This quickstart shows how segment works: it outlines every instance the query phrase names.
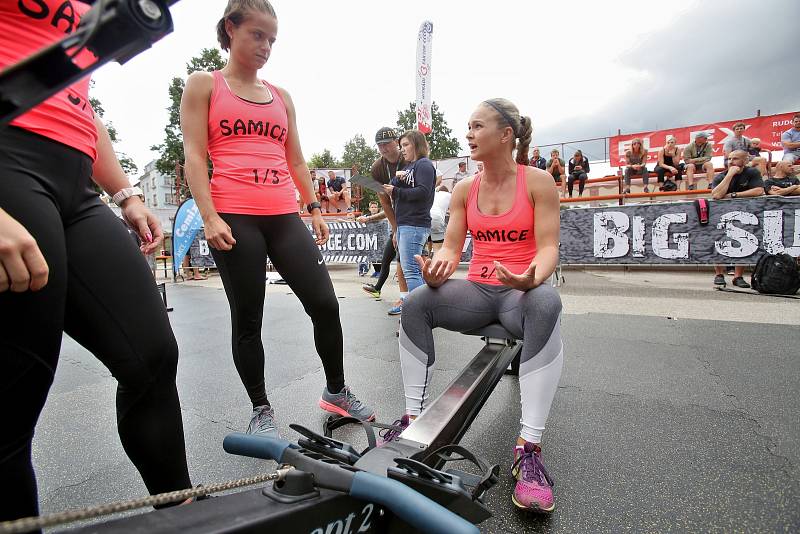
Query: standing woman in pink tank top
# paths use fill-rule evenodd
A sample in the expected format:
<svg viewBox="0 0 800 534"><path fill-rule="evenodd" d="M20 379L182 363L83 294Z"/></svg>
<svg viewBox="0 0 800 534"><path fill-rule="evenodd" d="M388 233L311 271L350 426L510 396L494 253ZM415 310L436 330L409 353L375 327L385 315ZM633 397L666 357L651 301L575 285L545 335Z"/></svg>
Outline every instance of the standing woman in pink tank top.
<svg viewBox="0 0 800 534"><path fill-rule="evenodd" d="M187 80L181 103L181 121L184 138L187 177L205 226L205 233L226 292L231 311L233 360L252 404L247 432L277 437L275 412L267 398L265 382L265 355L261 338L267 256L299 299L313 323L315 345L325 370L326 384L318 404L326 411L372 421L375 412L356 398L345 384L343 366L343 342L337 297L317 245L325 244L329 236L300 146L294 105L288 92L257 77L268 60L277 35L278 21L269 0L230 0L217 26L218 42L230 54L226 66L218 72L194 72ZM295 187L311 213L316 242L298 215ZM206 167L209 156L214 168L210 181Z"/></svg>
<svg viewBox="0 0 800 534"><path fill-rule="evenodd" d="M521 431L514 445L512 473L517 480L511 501L519 508L547 512L554 510L551 478L543 466L541 455L542 432L559 382L563 361L563 352L560 331L561 302L558 293L546 282L558 263L559 221L559 200L551 175L540 169L528 166L528 151L532 130L530 117L521 116L516 106L504 98L483 101L471 115L467 137L471 158L483 163L484 171L455 185L450 204L450 215L443 246L431 259L416 256L426 284L409 295L403 307L399 345L407 412L400 421L401 427L424 410L428 399L435 355L432 330L437 327L463 332L498 322L524 342L520 360ZM466 280L448 279L457 268L468 229L473 239L473 256Z"/></svg>

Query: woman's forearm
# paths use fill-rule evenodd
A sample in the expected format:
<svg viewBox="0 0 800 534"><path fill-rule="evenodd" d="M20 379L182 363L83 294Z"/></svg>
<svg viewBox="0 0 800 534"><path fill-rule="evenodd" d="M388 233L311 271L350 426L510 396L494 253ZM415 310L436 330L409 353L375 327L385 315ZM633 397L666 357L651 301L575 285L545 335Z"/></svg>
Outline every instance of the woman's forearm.
<svg viewBox="0 0 800 534"><path fill-rule="evenodd" d="M207 220L217 215L210 191L210 183L208 173L208 169L206 161L201 158L193 157L187 157L184 168L187 180L194 200L198 207L202 219Z"/></svg>

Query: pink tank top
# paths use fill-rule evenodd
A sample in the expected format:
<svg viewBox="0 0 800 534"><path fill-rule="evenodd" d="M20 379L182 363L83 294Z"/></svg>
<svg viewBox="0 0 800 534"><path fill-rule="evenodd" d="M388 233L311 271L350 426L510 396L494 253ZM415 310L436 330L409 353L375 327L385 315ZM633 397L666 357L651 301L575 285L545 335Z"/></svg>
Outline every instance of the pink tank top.
<svg viewBox="0 0 800 534"><path fill-rule="evenodd" d="M466 223L472 237L473 247L473 255L469 267L467 279L474 282L493 285L503 285L497 279L493 261L498 261L515 274L520 274L526 270L536 254L536 245L534 229L534 211L529 198L525 176L525 166L518 165L517 170L515 199L510 211L499 215L488 215L481 213L478 207L478 196L483 173L477 175L473 181L468 196L466 210L467 217Z"/></svg>
<svg viewBox="0 0 800 534"><path fill-rule="evenodd" d="M288 135L288 120L286 106L278 90L264 81L273 97L272 101L266 104L254 103L241 98L232 92L220 71L213 71L214 85L210 100L208 119L208 150L213 166L211 193L216 210L221 213L260 215L275 215L293 213L298 211L295 195L295 186L290 175L286 158L285 145Z"/></svg>
<svg viewBox="0 0 800 534"><path fill-rule="evenodd" d="M0 71L74 32L80 21L80 17L89 9L89 5L82 2L61 0L5 0L0 2ZM95 159L98 133L93 121L94 115L88 96L90 77L88 76L56 94L12 121L12 125L35 133L76 149ZM94 62L96 57L85 48L76 56L75 63L84 68Z"/></svg>

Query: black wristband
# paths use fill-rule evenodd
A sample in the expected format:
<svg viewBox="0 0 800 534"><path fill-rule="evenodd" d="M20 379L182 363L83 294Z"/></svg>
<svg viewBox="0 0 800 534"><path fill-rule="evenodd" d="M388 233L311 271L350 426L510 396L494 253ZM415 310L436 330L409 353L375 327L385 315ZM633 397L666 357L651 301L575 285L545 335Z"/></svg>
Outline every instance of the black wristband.
<svg viewBox="0 0 800 534"><path fill-rule="evenodd" d="M321 206L320 202L312 202L306 206L306 210L310 213L315 209L319 209L321 213Z"/></svg>

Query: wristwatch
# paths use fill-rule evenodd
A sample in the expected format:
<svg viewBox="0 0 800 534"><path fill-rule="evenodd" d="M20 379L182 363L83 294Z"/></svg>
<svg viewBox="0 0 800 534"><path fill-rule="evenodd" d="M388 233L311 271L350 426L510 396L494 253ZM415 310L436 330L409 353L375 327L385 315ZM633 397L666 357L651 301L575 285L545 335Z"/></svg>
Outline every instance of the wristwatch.
<svg viewBox="0 0 800 534"><path fill-rule="evenodd" d="M321 206L320 202L313 202L309 204L306 207L307 212L310 213L315 209L319 209L321 213Z"/></svg>
<svg viewBox="0 0 800 534"><path fill-rule="evenodd" d="M129 198L133 196L139 196L144 203L145 198L142 189L138 187L129 187L127 188L123 188L113 195L112 200L115 204L121 207L123 202Z"/></svg>
<svg viewBox="0 0 800 534"><path fill-rule="evenodd" d="M737 197L737 193L736 192L732 192L731 194L731 198L735 198Z"/></svg>

